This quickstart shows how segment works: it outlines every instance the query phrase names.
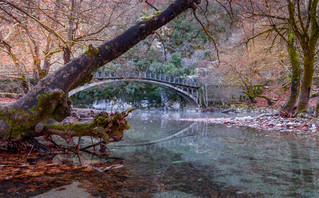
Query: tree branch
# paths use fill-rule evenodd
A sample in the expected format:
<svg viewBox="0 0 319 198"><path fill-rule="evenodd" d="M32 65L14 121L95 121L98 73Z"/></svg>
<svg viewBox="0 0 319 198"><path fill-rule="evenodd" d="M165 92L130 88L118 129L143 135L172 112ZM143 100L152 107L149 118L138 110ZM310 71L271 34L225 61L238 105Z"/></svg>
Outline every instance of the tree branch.
<svg viewBox="0 0 319 198"><path fill-rule="evenodd" d="M212 35L209 33L206 27L201 21L198 17L196 13L196 11L193 7L193 14L195 18L200 24L202 27L205 33L212 41L214 45L216 52L218 62L217 66L219 67L221 60L220 62L219 50L216 42Z"/></svg>
<svg viewBox="0 0 319 198"><path fill-rule="evenodd" d="M50 27L46 25L41 21L37 18L33 16L23 9L12 3L7 1L8 0L0 0L0 2L3 2L16 9L28 16L35 21L45 29L49 32L53 34L54 35L66 45L67 45L69 49L69 47L68 43L63 39L61 35L60 35Z"/></svg>
<svg viewBox="0 0 319 198"><path fill-rule="evenodd" d="M151 7L157 11L159 11L156 7L149 3L148 0L145 0L146 3Z"/></svg>

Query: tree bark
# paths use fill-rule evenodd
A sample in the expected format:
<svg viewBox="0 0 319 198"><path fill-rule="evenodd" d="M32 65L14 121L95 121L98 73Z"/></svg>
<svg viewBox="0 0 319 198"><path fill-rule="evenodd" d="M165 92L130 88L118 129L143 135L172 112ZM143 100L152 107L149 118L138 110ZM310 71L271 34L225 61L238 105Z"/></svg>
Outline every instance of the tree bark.
<svg viewBox="0 0 319 198"><path fill-rule="evenodd" d="M309 100L312 83L313 76L314 70L314 63L315 49L315 45L310 45L306 50L304 53L304 66L303 75L300 92L299 101L297 109L298 114L299 113L307 111L308 107Z"/></svg>
<svg viewBox="0 0 319 198"><path fill-rule="evenodd" d="M83 54L69 62L57 71L40 80L38 84L23 97L12 103L0 105L0 140L22 140L27 137L32 137L41 136L45 134L35 133L35 127L40 123L53 119L60 122L70 113L70 102L67 96L69 91L82 84L91 80L93 71L120 56L149 35L154 33L154 31L166 24L180 14L190 8L195 8L200 2L200 0L176 0L164 11L157 15L152 17L148 20L139 22L114 39L104 43L96 48L90 48Z"/></svg>
<svg viewBox="0 0 319 198"><path fill-rule="evenodd" d="M304 64L303 77L300 90L299 101L297 111L299 113L307 111L309 100L309 96L312 84L312 80L314 71L314 59L316 46L319 36L319 25L317 19L317 12L319 0L309 1L309 4L304 13L301 12L301 8L298 2L300 1L293 1L289 0L288 3L289 21L289 25L294 34L298 40L302 49L304 58ZM307 15L302 16L305 13Z"/></svg>
<svg viewBox="0 0 319 198"><path fill-rule="evenodd" d="M315 117L318 117L319 115L319 96L316 97L318 97L317 100L316 108L315 113Z"/></svg>
<svg viewBox="0 0 319 198"><path fill-rule="evenodd" d="M288 31L288 39L287 48L289 56L291 66L292 70L291 82L290 93L288 99L285 104L282 108L281 111L285 114L292 115L296 105L299 94L300 84L300 64L297 52L295 47L294 46L294 36L292 31Z"/></svg>
<svg viewBox="0 0 319 198"><path fill-rule="evenodd" d="M74 23L75 14L76 8L75 9L76 4L76 0L71 0L71 4L70 6L71 8L69 18L68 36L68 40L69 42L73 41ZM64 64L67 64L71 59L71 52L70 45L66 46L65 46L63 50L64 54Z"/></svg>

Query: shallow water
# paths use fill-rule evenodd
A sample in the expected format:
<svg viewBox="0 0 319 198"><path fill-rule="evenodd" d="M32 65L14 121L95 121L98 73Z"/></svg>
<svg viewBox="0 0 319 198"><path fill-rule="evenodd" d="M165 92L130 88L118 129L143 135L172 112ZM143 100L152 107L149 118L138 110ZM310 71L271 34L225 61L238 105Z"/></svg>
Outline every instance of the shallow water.
<svg viewBox="0 0 319 198"><path fill-rule="evenodd" d="M131 128L125 134L124 141L110 144L111 155L103 159L83 154L79 157L72 154L56 156L52 162L67 158L72 160L74 165L82 164L86 161L98 161L104 169L106 163L121 164L120 168L101 173L97 171L90 172L80 171L72 171L48 177L47 182L57 182L53 178L58 178L60 186L64 185L63 180L70 182L80 182L79 186L95 197L319 197L319 140L317 135L260 131L246 127L229 127L222 125L185 121L178 120L182 118L218 117L225 117L225 114L203 114L196 112L134 111L128 118ZM39 190L26 195L21 191L19 195L3 197L26 197L48 191L50 187L45 190ZM44 197L55 197L63 195L63 191L56 191L52 194L48 193ZM36 185L36 179L31 185ZM7 182L3 185L13 185ZM19 179L21 183L26 182ZM18 185L16 180L14 185Z"/></svg>
<svg viewBox="0 0 319 198"><path fill-rule="evenodd" d="M204 114L180 112L137 112L129 118L132 128L126 133L125 142L118 143L112 146L112 156L121 156L128 162L127 166L137 178L141 174L145 174L152 178L156 185L165 189L162 193L156 192L154 196L164 196L171 197L170 193L174 195L180 193L182 197L187 195L191 196L208 197L226 189L233 191L238 195L242 194L261 197L319 197L319 191L319 143L316 136L304 136L300 134L258 131L247 127L227 127L223 125L180 121L177 119L188 117L219 117L225 115L219 114ZM214 189L215 184L219 189ZM171 139L165 139L168 135ZM175 174L171 173L173 169Z"/></svg>

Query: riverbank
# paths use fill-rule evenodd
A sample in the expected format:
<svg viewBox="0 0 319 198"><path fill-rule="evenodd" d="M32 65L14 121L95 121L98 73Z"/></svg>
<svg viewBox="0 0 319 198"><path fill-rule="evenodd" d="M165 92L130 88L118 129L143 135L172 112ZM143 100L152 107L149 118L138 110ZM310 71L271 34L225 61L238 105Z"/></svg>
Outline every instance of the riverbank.
<svg viewBox="0 0 319 198"><path fill-rule="evenodd" d="M318 119L300 118L301 117L293 118L283 118L278 115L280 114L262 114L254 118L250 116L244 117L218 118L195 118L197 119L189 118L184 118L179 120L186 121L193 121L213 123L218 124L222 124L230 127L235 126L244 126L253 128L261 130L271 131L288 132L301 132L314 133L319 132L319 123Z"/></svg>

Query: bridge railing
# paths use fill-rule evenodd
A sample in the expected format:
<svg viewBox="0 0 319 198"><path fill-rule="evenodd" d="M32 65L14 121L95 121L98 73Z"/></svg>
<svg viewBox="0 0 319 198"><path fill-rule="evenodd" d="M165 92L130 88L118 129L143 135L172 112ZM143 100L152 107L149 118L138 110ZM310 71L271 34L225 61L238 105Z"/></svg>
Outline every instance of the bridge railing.
<svg viewBox="0 0 319 198"><path fill-rule="evenodd" d="M197 88L201 86L200 78L196 77L180 77L163 74L155 73L151 72L131 71L127 71L118 73L113 71L98 71L93 74L94 79L142 79L153 80L157 81L171 83L169 84L179 85L191 87L195 87Z"/></svg>

